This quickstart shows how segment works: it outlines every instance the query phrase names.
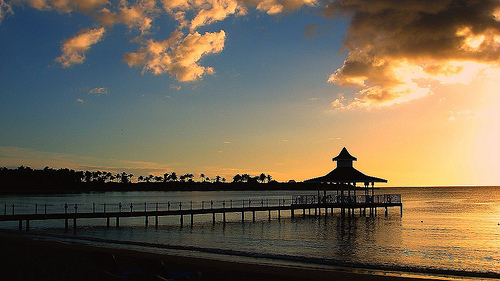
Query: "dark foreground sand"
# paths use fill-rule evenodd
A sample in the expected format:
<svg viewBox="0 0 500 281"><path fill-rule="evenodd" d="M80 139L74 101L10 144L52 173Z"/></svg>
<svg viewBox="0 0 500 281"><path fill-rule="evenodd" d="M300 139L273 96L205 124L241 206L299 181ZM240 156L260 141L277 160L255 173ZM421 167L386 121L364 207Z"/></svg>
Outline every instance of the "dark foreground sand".
<svg viewBox="0 0 500 281"><path fill-rule="evenodd" d="M105 251L113 253L119 259L131 262L138 259L161 259L170 269L187 270L195 270L202 273L202 280L306 280L404 280L408 281L415 280L426 280L410 278L355 273L339 270L334 270L318 268L309 268L222 261L200 258L185 257L173 255L148 253L136 251L97 247L73 243L69 244L51 241L40 241L21 234L0 232L0 281L19 280L92 280L88 270L96 267L91 256L94 251ZM431 278L427 280L435 280Z"/></svg>

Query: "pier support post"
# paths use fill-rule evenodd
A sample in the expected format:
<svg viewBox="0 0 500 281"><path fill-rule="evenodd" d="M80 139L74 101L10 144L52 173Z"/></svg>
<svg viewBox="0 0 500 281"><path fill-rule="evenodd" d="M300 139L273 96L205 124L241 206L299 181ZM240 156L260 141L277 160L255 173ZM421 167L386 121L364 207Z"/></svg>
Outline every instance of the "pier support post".
<svg viewBox="0 0 500 281"><path fill-rule="evenodd" d="M68 231L69 227L69 222L67 218L65 220L65 231Z"/></svg>
<svg viewBox="0 0 500 281"><path fill-rule="evenodd" d="M145 219L145 228L148 228L149 220L148 222L148 217L146 214Z"/></svg>
<svg viewBox="0 0 500 281"><path fill-rule="evenodd" d="M120 218L118 215L116 218L116 228L119 228L120 226Z"/></svg>
<svg viewBox="0 0 500 281"><path fill-rule="evenodd" d="M110 219L109 215L106 219L106 225L109 229L110 225ZM66 222L67 224L67 219Z"/></svg>
<svg viewBox="0 0 500 281"><path fill-rule="evenodd" d="M293 220L294 216L294 208L291 208L291 217Z"/></svg>
<svg viewBox="0 0 500 281"><path fill-rule="evenodd" d="M222 203L223 209L223 214L222 212L223 220L223 224L225 227L226 222L226 218L225 203L225 199Z"/></svg>
<svg viewBox="0 0 500 281"><path fill-rule="evenodd" d="M23 227L22 222L22 220L19 220L19 229L18 227L19 231L22 231Z"/></svg>
<svg viewBox="0 0 500 281"><path fill-rule="evenodd" d="M180 226L182 229L183 225L183 218L182 207L182 203L180 200L179 205L180 221Z"/></svg>
<svg viewBox="0 0 500 281"><path fill-rule="evenodd" d="M156 205L156 209L155 220L155 227L157 230L159 222L158 214L159 208L159 204L157 201Z"/></svg>
<svg viewBox="0 0 500 281"><path fill-rule="evenodd" d="M387 218L388 214L388 207L385 207L385 215Z"/></svg>
<svg viewBox="0 0 500 281"><path fill-rule="evenodd" d="M26 231L29 231L30 229L30 221L28 220L26 220Z"/></svg>
<svg viewBox="0 0 500 281"><path fill-rule="evenodd" d="M78 204L75 203L74 210L75 208L75 215L73 221L73 230L76 231L77 225L77 220L78 208Z"/></svg>
<svg viewBox="0 0 500 281"><path fill-rule="evenodd" d="M255 211L252 211L252 220L254 223L256 219L255 218Z"/></svg>

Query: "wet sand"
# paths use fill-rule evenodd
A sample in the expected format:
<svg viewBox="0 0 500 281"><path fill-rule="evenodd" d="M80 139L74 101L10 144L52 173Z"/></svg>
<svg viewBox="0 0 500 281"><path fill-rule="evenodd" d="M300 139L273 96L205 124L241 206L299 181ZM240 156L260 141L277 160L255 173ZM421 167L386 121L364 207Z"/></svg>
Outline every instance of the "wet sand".
<svg viewBox="0 0 500 281"><path fill-rule="evenodd" d="M96 267L91 254L96 251L113 253L120 260L131 263L146 259L161 259L170 270L194 270L202 273L202 280L297 280L371 280L376 281L389 280L437 280L430 278L411 278L396 276L388 276L367 274L331 269L287 266L271 264L262 264L216 260L205 258L188 257L169 254L157 254L146 252L92 246L75 243L65 243L52 241L36 240L31 237L20 234L0 232L0 280L6 281L11 280L92 280L91 270Z"/></svg>

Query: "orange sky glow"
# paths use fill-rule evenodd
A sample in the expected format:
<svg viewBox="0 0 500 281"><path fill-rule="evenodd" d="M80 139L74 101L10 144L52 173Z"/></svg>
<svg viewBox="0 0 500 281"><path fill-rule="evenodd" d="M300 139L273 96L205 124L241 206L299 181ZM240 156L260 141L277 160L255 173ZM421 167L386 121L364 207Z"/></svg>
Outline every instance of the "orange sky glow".
<svg viewBox="0 0 500 281"><path fill-rule="evenodd" d="M65 167L80 170L126 171L135 175L162 175L166 172L204 174L214 179L217 174L230 181L235 174L269 174L279 181L300 181L324 175L336 166L331 160L344 146L359 160L353 164L364 173L389 180L388 186L500 185L500 5L498 1L368 0L324 1L309 0L287 1L282 0L126 1L66 0L0 1L0 166Z"/></svg>

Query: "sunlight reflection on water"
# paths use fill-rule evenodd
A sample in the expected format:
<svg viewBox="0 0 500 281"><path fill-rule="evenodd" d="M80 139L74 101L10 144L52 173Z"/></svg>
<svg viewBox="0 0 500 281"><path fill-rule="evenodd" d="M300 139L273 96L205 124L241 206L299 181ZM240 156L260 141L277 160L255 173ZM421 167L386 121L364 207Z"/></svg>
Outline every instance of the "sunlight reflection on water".
<svg viewBox="0 0 500 281"><path fill-rule="evenodd" d="M174 245L184 247L199 247L205 249L216 249L237 254L267 256L271 258L282 257L294 259L312 259L319 262L369 264L404 267L445 269L500 273L500 188L487 187L469 188L385 188L384 193L402 193L404 214L400 217L398 208L390 210L388 218L381 212L375 217L360 217L357 213L354 218L343 218L337 213L326 217L302 216L301 209L293 220L287 212L282 212L282 219L278 221L276 212L272 212L272 221L268 222L267 212L257 213L256 222L251 222L251 214L246 217L245 223L241 223L241 214L228 214L225 227L221 222L221 215L217 216L215 225L211 224L212 215L196 215L194 227L179 227L179 217L160 218L160 227L156 230L152 227L144 228L144 218L121 219L121 228L106 228L104 219L92 219L80 223L80 227L73 236L148 243L155 245ZM101 203L136 202L154 202L159 199L163 201L215 200L276 198L289 197L291 193L286 191L250 192L147 192L105 193L78 195L66 195L46 197L34 196L26 197L6 196L0 197L0 202L29 206L39 202L60 206L67 202L77 202L83 206L91 206L93 201ZM31 223L32 230L63 234L63 221ZM0 227L17 227L15 222L12 226L0 223Z"/></svg>

